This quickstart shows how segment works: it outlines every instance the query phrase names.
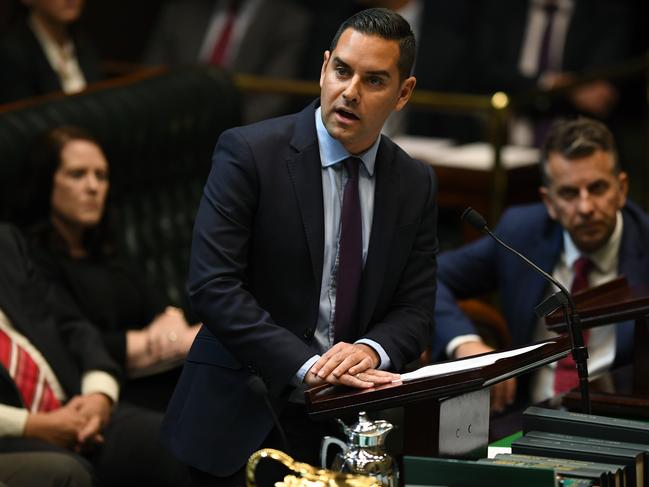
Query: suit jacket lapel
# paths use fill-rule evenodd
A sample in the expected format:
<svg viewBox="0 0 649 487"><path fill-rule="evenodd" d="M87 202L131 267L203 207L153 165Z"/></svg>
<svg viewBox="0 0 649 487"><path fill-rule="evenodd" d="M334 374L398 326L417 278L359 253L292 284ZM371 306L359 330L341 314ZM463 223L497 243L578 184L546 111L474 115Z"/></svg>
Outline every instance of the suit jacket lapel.
<svg viewBox="0 0 649 487"><path fill-rule="evenodd" d="M297 122L291 145L296 152L286 160L287 168L295 193L310 254L316 286L320 286L322 278L324 239L324 207L322 189L322 172L319 151L315 129L314 112L318 102L314 102L297 116Z"/></svg>
<svg viewBox="0 0 649 487"><path fill-rule="evenodd" d="M375 187L374 208L371 233L367 257L363 273L361 285L359 321L361 334L366 330L376 304L383 281L389 259L389 254L394 234L398 211L398 203L400 191L400 176L394 164L394 147L382 141L377 152L375 167Z"/></svg>
<svg viewBox="0 0 649 487"><path fill-rule="evenodd" d="M645 271L647 267L646 261L647 257L646 252L643 245L645 245L644 240L638 233L632 218L624 218L622 239L620 244L618 268L620 275L625 275L631 284L636 284L646 282L647 278Z"/></svg>
<svg viewBox="0 0 649 487"><path fill-rule="evenodd" d="M525 268L525 272L529 272L530 279L525 284L525 293L522 294L523 299L518 302L516 316L530 316L531 323L525 327L520 327L519 332L526 331L526 336L519 337L522 343L529 342L533 337L536 328L537 318L533 311L538 304L540 304L544 297L549 285L546 280L533 270ZM548 274L552 274L562 249L562 231L560 226L550 221L548 224L536 246L523 253L533 262Z"/></svg>

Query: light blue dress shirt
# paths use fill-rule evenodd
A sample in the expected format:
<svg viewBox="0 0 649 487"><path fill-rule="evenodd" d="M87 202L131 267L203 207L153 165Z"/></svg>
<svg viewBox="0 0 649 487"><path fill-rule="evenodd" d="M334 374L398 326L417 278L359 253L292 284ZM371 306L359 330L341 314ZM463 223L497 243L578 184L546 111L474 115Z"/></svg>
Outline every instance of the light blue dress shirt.
<svg viewBox="0 0 649 487"><path fill-rule="evenodd" d="M315 111L315 119L322 171L322 185L324 208L324 246L323 265L318 318L314 338L315 344L321 354L333 346L333 322L335 315L336 287L336 274L338 262L338 249L343 192L348 176L341 162L352 156L340 142L332 137L325 128L321 115L321 107ZM363 255L363 263L365 263L369 244L373 217L375 180L374 175L375 162L381 136L379 136L372 146L362 154L356 155L362 162L359 169L359 193L362 223ZM374 341L367 339L360 339L355 343L364 343L370 346L380 355L380 369L384 370L389 368L390 360L383 347ZM315 355L300 368L294 380L295 385L302 384L305 375L311 367L321 356Z"/></svg>

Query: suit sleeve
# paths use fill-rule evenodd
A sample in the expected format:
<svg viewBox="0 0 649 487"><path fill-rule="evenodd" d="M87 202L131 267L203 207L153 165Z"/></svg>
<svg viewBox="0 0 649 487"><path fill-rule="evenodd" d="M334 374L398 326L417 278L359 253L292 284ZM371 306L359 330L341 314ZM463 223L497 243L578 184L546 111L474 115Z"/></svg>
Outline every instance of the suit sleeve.
<svg viewBox="0 0 649 487"><path fill-rule="evenodd" d="M252 153L243 137L236 131L226 131L221 137L215 150L212 167L198 212L193 234L188 287L192 306L198 317L233 357L253 372L261 374L272 393L277 395L291 380L303 364L317 352L288 330L274 321L270 314L257 300L250 287L248 278L249 266L254 265L249 258L250 246L253 234L260 187Z"/></svg>
<svg viewBox="0 0 649 487"><path fill-rule="evenodd" d="M445 252L440 255L439 262L437 301L435 312L435 318L436 328L433 341L432 356L441 360L445 358L445 350L450 341L459 336L477 333L474 326L469 318L457 305L456 300L475 298L496 290L498 286L498 249L495 242L490 237L484 237L456 250Z"/></svg>
<svg viewBox="0 0 649 487"><path fill-rule="evenodd" d="M382 346L390 358L393 370L401 370L410 362L417 359L429 342L433 323L433 311L435 304L436 273L437 269L436 258L438 249L437 230L437 207L436 203L437 187L432 167L425 167L426 190L419 209L419 219L417 223L413 243L393 294L387 312L377 322L372 324L364 337L375 341ZM399 232L406 229L398 228L395 238L399 238Z"/></svg>
<svg viewBox="0 0 649 487"><path fill-rule="evenodd" d="M0 103L6 103L30 97L36 95L34 84L35 75L34 70L29 68L28 63L23 57L26 53L21 53L15 46L5 42L0 44L0 65L2 68L0 71Z"/></svg>

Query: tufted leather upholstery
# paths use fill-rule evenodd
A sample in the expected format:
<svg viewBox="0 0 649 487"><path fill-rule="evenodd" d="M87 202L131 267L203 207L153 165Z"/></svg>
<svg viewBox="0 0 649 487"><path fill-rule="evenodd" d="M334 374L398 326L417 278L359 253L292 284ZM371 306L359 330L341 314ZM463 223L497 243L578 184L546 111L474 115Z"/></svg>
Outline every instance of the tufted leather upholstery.
<svg viewBox="0 0 649 487"><path fill-rule="evenodd" d="M223 130L240 123L240 96L231 81L222 71L212 67L193 67L160 71L155 74L121 82L102 84L98 88L70 97L56 96L0 108L0 220L16 221L22 181L27 177L25 163L35 139L51 128L64 124L78 125L85 128L98 138L107 154L111 167L111 200L119 225L119 238L128 252L143 265L152 281L162 285L171 303L181 306L187 311L185 283L193 219L210 166L210 156L218 136Z"/></svg>

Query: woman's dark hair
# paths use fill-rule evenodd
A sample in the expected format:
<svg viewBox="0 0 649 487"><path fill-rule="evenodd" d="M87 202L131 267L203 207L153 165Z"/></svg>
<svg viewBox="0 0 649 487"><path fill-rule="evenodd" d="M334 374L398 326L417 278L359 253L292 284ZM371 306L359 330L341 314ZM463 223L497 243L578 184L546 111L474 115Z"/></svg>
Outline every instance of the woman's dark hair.
<svg viewBox="0 0 649 487"><path fill-rule="evenodd" d="M39 240L47 238L48 242L40 242L49 245L55 245L58 250L67 250L61 239L56 239L57 235L44 235L42 229L46 228L53 231L44 233L56 233L51 227L50 223L51 213L51 201L55 175L61 163L61 157L62 151L66 144L75 140L84 140L101 147L99 141L87 131L77 126L68 125L57 127L49 131L37 140L31 153L29 162L30 174L27 185L29 189L25 194L28 200L23 206L22 225L37 230L30 232ZM112 253L114 248L109 230L109 205L107 199L101 221L97 226L87 230L84 235L83 242L85 248L89 255L107 255Z"/></svg>

